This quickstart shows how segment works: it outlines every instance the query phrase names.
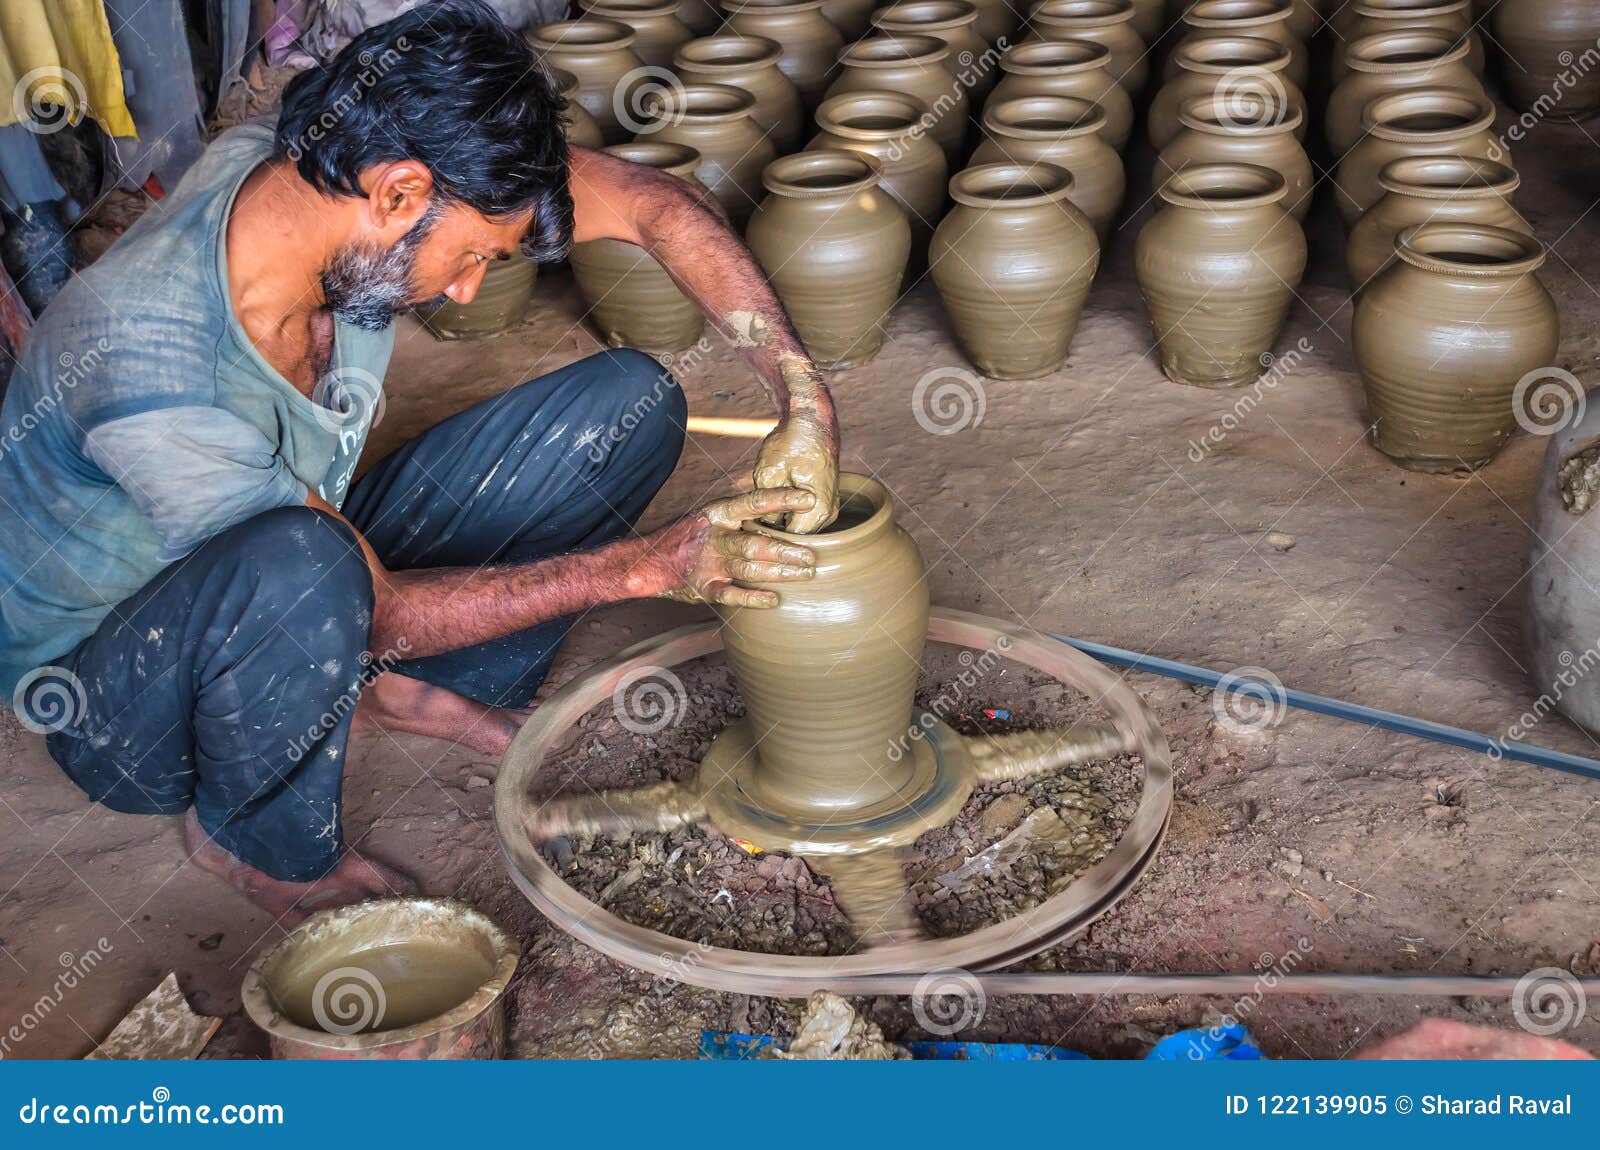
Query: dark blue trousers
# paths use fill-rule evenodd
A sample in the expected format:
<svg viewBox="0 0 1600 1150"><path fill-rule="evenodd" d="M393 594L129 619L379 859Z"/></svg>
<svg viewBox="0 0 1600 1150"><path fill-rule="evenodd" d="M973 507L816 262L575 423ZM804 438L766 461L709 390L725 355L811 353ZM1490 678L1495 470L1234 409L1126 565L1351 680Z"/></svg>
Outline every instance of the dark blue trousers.
<svg viewBox="0 0 1600 1150"><path fill-rule="evenodd" d="M228 851L276 878L304 882L326 873L343 849L340 791L350 721L361 689L383 670L425 680L492 705L524 705L538 687L573 620L563 618L472 647L409 661L402 652L368 652L374 587L354 533L334 516L306 508L284 508L254 517L213 537L119 606L94 633L60 663L83 682L88 705L81 721L48 737L51 755L90 798L125 813L179 814L194 805L201 826ZM401 447L354 484L342 510L390 570L516 563L598 546L627 535L675 466L682 447L686 405L677 384L648 356L625 350L604 352L512 389L445 421Z"/></svg>

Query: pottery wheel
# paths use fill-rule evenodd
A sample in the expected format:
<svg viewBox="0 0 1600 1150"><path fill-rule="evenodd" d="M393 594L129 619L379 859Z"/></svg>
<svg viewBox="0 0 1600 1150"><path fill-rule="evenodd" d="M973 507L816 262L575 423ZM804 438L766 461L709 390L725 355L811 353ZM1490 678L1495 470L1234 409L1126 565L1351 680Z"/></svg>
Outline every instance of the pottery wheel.
<svg viewBox="0 0 1600 1150"><path fill-rule="evenodd" d="M631 966L711 989L765 995L795 995L822 988L845 992L883 974L996 969L1073 937L1122 897L1154 858L1166 826L1172 797L1171 752L1147 704L1114 672L1056 639L974 614L934 608L929 623L928 641L986 650L1007 639L1006 657L1052 676L1093 699L1111 713L1111 723L977 740L963 738L930 715L918 722L925 736L909 741L916 765L903 792L871 809L842 811L808 824L774 814L749 787L755 740L745 720L730 725L717 739L694 779L531 803L540 771L587 711L611 698L619 684L641 672L678 665L723 649L717 623L690 625L644 641L583 673L540 705L512 743L495 784L496 828L514 880L535 906L575 938ZM596 905L562 880L539 850L554 835L599 835L670 829L697 822L760 847L799 855L828 878L836 900L857 931L858 943L848 954L819 957L771 955L693 943L626 922ZM1122 754L1137 755L1144 777L1138 809L1106 856L1058 893L1010 919L952 938L928 938L916 917L899 857L919 835L952 819L978 782L1015 779Z"/></svg>

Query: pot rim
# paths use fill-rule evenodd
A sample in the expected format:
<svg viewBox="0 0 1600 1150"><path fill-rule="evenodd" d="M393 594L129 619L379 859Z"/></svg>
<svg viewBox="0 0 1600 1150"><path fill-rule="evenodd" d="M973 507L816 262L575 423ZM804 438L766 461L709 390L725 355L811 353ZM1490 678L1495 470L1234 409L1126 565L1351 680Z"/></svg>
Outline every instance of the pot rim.
<svg viewBox="0 0 1600 1150"><path fill-rule="evenodd" d="M1346 47L1345 62L1351 70L1375 74L1401 74L1430 70L1438 66L1464 60L1470 52L1470 44L1466 38L1436 28L1414 27L1401 27L1367 35L1350 42ZM1397 60L1375 54L1378 49L1408 41L1432 43L1440 50L1436 53L1419 58Z"/></svg>
<svg viewBox="0 0 1600 1150"><path fill-rule="evenodd" d="M1110 48L1098 42L1076 38L1064 38L1059 40L1044 40L1012 45L1003 52L999 62L1002 70L1016 75L1055 75L1091 71L1102 68L1108 68L1113 58ZM1048 62L1044 59L1032 63L1026 57L1048 58L1053 55L1071 56L1076 58Z"/></svg>
<svg viewBox="0 0 1600 1150"><path fill-rule="evenodd" d="M1159 198L1176 207L1211 211L1252 209L1276 204L1288 195L1287 180L1277 171L1260 165L1243 163L1216 163L1189 166L1173 172L1158 189ZM1245 194L1211 196L1205 192L1236 188Z"/></svg>
<svg viewBox="0 0 1600 1150"><path fill-rule="evenodd" d="M1378 177L1379 184L1387 192L1421 199L1444 200L1481 199L1496 196L1507 199L1521 184L1519 173L1508 165L1485 158L1459 155L1423 155L1399 157L1381 167ZM1452 171L1456 174L1453 178L1446 174Z"/></svg>
<svg viewBox="0 0 1600 1150"><path fill-rule="evenodd" d="M1132 0L1041 0L1031 11L1028 21L1049 26L1053 24L1086 29L1106 28L1127 23L1136 15ZM1074 12L1066 9L1091 9L1094 11Z"/></svg>
<svg viewBox="0 0 1600 1150"><path fill-rule="evenodd" d="M1246 35L1223 35L1196 39L1181 43L1173 50L1174 63L1182 70L1198 74L1227 74L1261 72L1272 73L1286 70L1292 62L1292 53L1287 45L1267 37ZM1226 50L1237 52L1256 52L1262 57L1259 61L1241 60L1236 57L1202 59L1199 54ZM1260 49L1244 47L1246 45L1262 45Z"/></svg>
<svg viewBox="0 0 1600 1150"><path fill-rule="evenodd" d="M887 485L872 477L850 472L839 472L837 489L841 505L851 496L858 496L874 504L874 511L867 519L849 528L837 531L824 530L813 534L797 534L757 522L749 524L745 528L778 540L798 544L823 553L852 546L870 535L875 534L892 524L894 513L894 499Z"/></svg>
<svg viewBox="0 0 1600 1150"><path fill-rule="evenodd" d="M1486 98L1458 88L1431 86L1379 96L1368 103L1362 111L1363 126L1370 134L1389 141L1406 142L1431 142L1476 134L1491 129L1495 115L1495 108ZM1418 105L1417 111L1423 110L1422 105L1432 105L1431 111L1457 112L1462 118L1460 123L1450 127L1419 129L1396 127L1388 117L1390 113L1403 114L1406 105Z"/></svg>
<svg viewBox="0 0 1600 1150"><path fill-rule="evenodd" d="M1287 24L1293 13L1292 0L1199 0L1182 15L1182 22L1193 28L1234 30L1258 27L1274 24ZM1231 15L1221 12L1225 8L1251 9L1250 15Z"/></svg>
<svg viewBox="0 0 1600 1150"><path fill-rule="evenodd" d="M767 164L762 173L762 185L771 193L797 199L845 199L869 190L881 182L882 165L877 157L849 149L826 147L799 151L776 159ZM825 186L809 185L798 181L805 173L834 174L842 177L842 182Z"/></svg>
<svg viewBox="0 0 1600 1150"><path fill-rule="evenodd" d="M776 66L782 55L782 46L770 37L747 34L720 35L700 37L687 41L675 50L673 63L678 68L692 68L696 70L734 72ZM757 46L760 55L739 56L738 49L747 46Z"/></svg>
<svg viewBox="0 0 1600 1150"><path fill-rule="evenodd" d="M542 53L589 50L616 50L631 49L637 38L637 32L627 24L604 17L587 17L542 24L527 34L530 43ZM605 38L590 37L590 32L605 32Z"/></svg>
<svg viewBox="0 0 1600 1150"><path fill-rule="evenodd" d="M665 172L687 178L698 168L702 158L701 153L690 145L667 141L639 139L606 146L600 149L604 153Z"/></svg>
<svg viewBox="0 0 1600 1150"><path fill-rule="evenodd" d="M953 29L974 24L980 16L978 8L968 0L897 0L874 11L871 16L871 26L887 31L916 33L918 29ZM897 21L893 15L896 10L904 10L913 8L938 8L950 10L950 14L939 18L924 20L909 19Z"/></svg>
<svg viewBox="0 0 1600 1150"><path fill-rule="evenodd" d="M1064 167L1046 162L1018 162L1007 160L971 166L957 173L950 179L949 190L953 200L968 207L989 208L997 206L1031 207L1064 200L1068 197L1074 182L1074 175ZM995 195L990 187L1013 188L1028 180L1037 190L1034 194L1017 197Z"/></svg>
<svg viewBox="0 0 1600 1150"><path fill-rule="evenodd" d="M930 114L926 101L906 93L885 89L857 89L839 93L826 99L818 106L815 116L818 127L826 133L848 139L867 141L895 140L902 137ZM891 128L865 128L843 122L839 117L840 110L850 105L859 104L891 105L908 116L903 126ZM882 114L893 114L886 110Z"/></svg>
<svg viewBox="0 0 1600 1150"><path fill-rule="evenodd" d="M1535 237L1500 227L1462 223L1432 223L1416 225L1405 229L1396 237L1396 254L1404 262L1421 270L1458 278L1477 279L1517 278L1534 272L1546 262L1547 247ZM1506 254L1502 262L1490 264L1451 259L1448 253L1424 249L1445 244L1476 244L1481 249L1493 247Z"/></svg>
<svg viewBox="0 0 1600 1150"><path fill-rule="evenodd" d="M624 13L630 17L642 19L656 19L669 16L676 16L681 6L681 0L576 0L578 6L586 13L592 13L599 17L613 19L623 23L627 22L620 13Z"/></svg>
<svg viewBox="0 0 1600 1150"><path fill-rule="evenodd" d="M750 14L803 12L822 9L823 0L720 0L720 8L729 15L750 13Z"/></svg>
<svg viewBox="0 0 1600 1150"><path fill-rule="evenodd" d="M1181 101L1177 117L1184 127L1207 134L1225 136L1268 136L1292 133L1300 127L1304 117L1298 106L1265 92L1246 92L1224 93L1219 90L1206 95L1194 96ZM1259 105L1259 111L1245 111L1242 106L1246 101ZM1237 110L1242 114L1235 116L1232 110Z"/></svg>
<svg viewBox="0 0 1600 1150"><path fill-rule="evenodd" d="M1071 139L1097 134L1103 129L1107 118L1103 107L1095 101L1069 96L1034 95L1008 98L985 106L981 122L988 131L1018 139L1037 140ZM1035 111L1032 119L1050 119L1061 123L1056 127L1035 126L1005 120L1006 109L1016 111L1031 105Z"/></svg>
<svg viewBox="0 0 1600 1150"><path fill-rule="evenodd" d="M911 64L923 64L943 61L950 53L949 44L933 35L881 32L858 40L843 47L836 58L840 65L867 69L899 67ZM897 56L886 54L893 49L899 49Z"/></svg>
<svg viewBox="0 0 1600 1150"><path fill-rule="evenodd" d="M1425 0L1421 3L1406 3L1399 0L1385 0L1381 3L1375 3L1370 0L1358 0L1350 6L1352 17L1363 17L1382 20L1416 20L1464 12L1469 8L1471 0Z"/></svg>
<svg viewBox="0 0 1600 1150"><path fill-rule="evenodd" d="M645 113L653 118L671 115L676 123L726 123L749 117L756 106L755 97L744 89L729 84L708 83L656 88L644 94ZM713 100L721 104L721 108L703 109L694 105Z"/></svg>
<svg viewBox="0 0 1600 1150"><path fill-rule="evenodd" d="M521 945L485 914L459 900L406 896L375 899L316 912L256 956L247 970L241 988L242 1005L253 1023L266 1035L321 1049L348 1052L372 1052L407 1043L464 1025L500 1001L515 972L522 953ZM269 962L286 949L301 943L326 923L349 920L403 906L433 908L450 913L487 937L496 955L490 975L466 1000L442 1014L407 1027L342 1035L300 1026L280 1010L264 972Z"/></svg>

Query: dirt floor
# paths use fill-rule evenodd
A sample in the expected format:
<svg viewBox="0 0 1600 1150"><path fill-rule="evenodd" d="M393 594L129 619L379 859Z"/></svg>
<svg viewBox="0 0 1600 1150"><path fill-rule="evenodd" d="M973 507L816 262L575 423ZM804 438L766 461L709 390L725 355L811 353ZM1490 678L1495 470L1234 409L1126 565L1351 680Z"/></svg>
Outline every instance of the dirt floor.
<svg viewBox="0 0 1600 1150"><path fill-rule="evenodd" d="M1520 435L1490 467L1466 479L1407 474L1372 449L1348 340L1350 315L1335 211L1325 195L1312 214L1312 267L1278 351L1306 347L1209 453L1193 449L1240 398L1172 385L1161 376L1130 268L1134 234L1148 212L1150 152L1132 149L1130 198L1065 368L1040 382L982 382L982 420L937 436L913 419L913 389L929 372L965 370L928 282L917 284L895 312L882 356L833 379L844 430L844 466L885 480L927 561L934 603L1222 669L1267 667L1290 686L1501 735L1545 688L1524 676L1519 633L1530 497L1545 440ZM1036 967L1128 971L1247 971L1297 963L1300 970L1521 973L1547 966L1600 976L1600 867L1587 845L1600 784L1293 711L1259 732L1219 724L1207 693L1141 674L1130 680L1157 711L1174 751L1178 797L1166 847L1136 891L1076 942L1033 960ZM89 808L27 731L0 720L5 782L0 821L0 1052L9 1057L80 1056L170 970L198 1010L225 1017L207 1057L259 1057L266 1045L240 1011L239 984L250 957L282 932L214 879L184 864L178 822ZM702 1026L784 1034L801 1004L707 993L636 973L571 941L529 907L507 878L490 817L493 764L422 737L361 736L353 743L346 789L348 835L365 850L417 873L429 893L465 898L517 933L528 949L514 994L510 1043L520 1056L690 1056ZM990 1000L960 1037L1058 1043L1098 1056L1139 1056L1155 1038L1225 1010L1243 1017L1272 1057L1346 1057L1429 1016L1514 1027L1505 1002L1252 996L1243 1000L1112 997ZM647 868L659 876L673 848L711 865L710 874L659 884L637 875L607 896L688 929L771 936L775 948L824 952L838 944L838 913L804 869L734 856L725 841L683 833L608 849L580 885ZM598 348L565 270L546 273L527 324L492 343L439 343L406 320L372 456L470 403ZM1560 365L1592 380L1600 341L1600 235L1593 217L1600 147L1581 127L1539 124L1515 153L1525 183L1516 202L1554 252L1543 276L1564 310ZM678 742L584 741L595 786L671 775L736 704L720 663L695 672L695 702ZM650 602L591 614L572 633L553 682L647 635L697 617L691 608ZM667 520L747 477L750 441L695 438L645 526ZM695 413L762 416L761 392L730 349L712 347L677 364ZM969 710L1006 706L1020 727L1059 716L1066 697L1007 675L984 681ZM985 792L966 813L966 850L993 840L1049 796ZM891 1039L923 1037L907 1000L860 1002ZM1525 737L1569 752L1600 754L1600 743L1554 716ZM1590 1016L1561 1036L1600 1053L1600 1022Z"/></svg>

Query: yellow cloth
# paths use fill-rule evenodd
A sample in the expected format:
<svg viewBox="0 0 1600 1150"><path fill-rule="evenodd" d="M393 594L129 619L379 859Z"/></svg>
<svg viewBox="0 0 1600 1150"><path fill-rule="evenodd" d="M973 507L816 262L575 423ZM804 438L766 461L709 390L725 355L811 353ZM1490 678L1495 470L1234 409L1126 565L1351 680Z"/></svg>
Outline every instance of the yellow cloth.
<svg viewBox="0 0 1600 1150"><path fill-rule="evenodd" d="M42 124L58 123L63 116L75 124L85 111L111 136L136 137L135 124L126 106L120 61L101 0L0 0L0 126L10 126L31 115Z"/></svg>

